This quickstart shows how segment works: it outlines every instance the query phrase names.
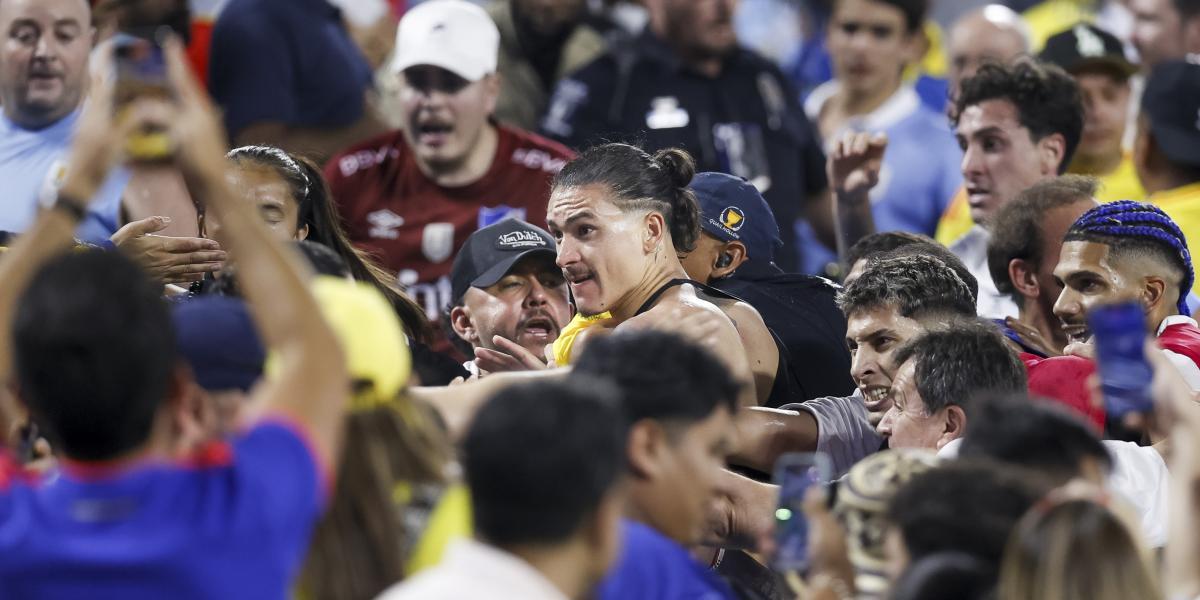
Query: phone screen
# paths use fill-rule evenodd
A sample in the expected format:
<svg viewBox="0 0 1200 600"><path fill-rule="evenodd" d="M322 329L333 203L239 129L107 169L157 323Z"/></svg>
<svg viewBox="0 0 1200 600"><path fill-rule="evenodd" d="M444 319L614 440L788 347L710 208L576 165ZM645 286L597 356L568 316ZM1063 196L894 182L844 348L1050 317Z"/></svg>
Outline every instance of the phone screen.
<svg viewBox="0 0 1200 600"><path fill-rule="evenodd" d="M815 485L824 485L831 479L829 458L822 453L790 453L782 456L776 464L774 481L780 488L780 497L775 516L776 526L775 535L776 551L772 566L778 571L804 570L808 563L808 523L803 511L803 502L808 489Z"/></svg>
<svg viewBox="0 0 1200 600"><path fill-rule="evenodd" d="M146 31L139 34L121 33L112 39L116 74L114 107L118 120L127 106L138 98L151 97L170 99L171 93L163 47L156 40L156 32ZM130 158L136 160L158 160L170 155L170 145L166 133L161 128L153 127L134 132L126 142L126 151Z"/></svg>
<svg viewBox="0 0 1200 600"><path fill-rule="evenodd" d="M1111 416L1120 417L1133 412L1147 413L1153 410L1150 388L1153 372L1144 354L1144 345L1147 332L1143 308L1137 301L1132 301L1094 307L1088 314L1088 323L1093 335L1098 369L1107 413Z"/></svg>

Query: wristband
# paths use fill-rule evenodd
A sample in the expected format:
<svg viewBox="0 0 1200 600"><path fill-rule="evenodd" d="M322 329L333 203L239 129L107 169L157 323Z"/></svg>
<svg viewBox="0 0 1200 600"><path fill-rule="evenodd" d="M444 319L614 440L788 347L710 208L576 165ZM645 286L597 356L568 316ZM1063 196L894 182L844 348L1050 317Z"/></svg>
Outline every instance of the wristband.
<svg viewBox="0 0 1200 600"><path fill-rule="evenodd" d="M63 211L71 217L77 222L83 221L87 213L87 208L86 203L72 196L60 192L57 196L55 201L50 209Z"/></svg>

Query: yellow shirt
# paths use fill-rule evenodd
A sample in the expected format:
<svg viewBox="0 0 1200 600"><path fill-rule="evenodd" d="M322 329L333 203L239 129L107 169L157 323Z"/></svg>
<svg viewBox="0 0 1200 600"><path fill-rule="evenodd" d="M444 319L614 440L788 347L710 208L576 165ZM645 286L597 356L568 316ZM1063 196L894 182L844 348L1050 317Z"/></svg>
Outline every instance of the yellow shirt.
<svg viewBox="0 0 1200 600"><path fill-rule="evenodd" d="M1150 196L1148 201L1162 209L1182 230L1187 240L1189 252L1194 260L1200 250L1200 181L1180 187L1156 193ZM1194 285L1192 290L1200 295L1200 286Z"/></svg>
<svg viewBox="0 0 1200 600"><path fill-rule="evenodd" d="M552 344L553 356L556 365L565 366L571 363L574 342L579 334L584 330L606 319L611 318L611 314L606 312L589 317L577 313L569 323L561 330L559 335Z"/></svg>
<svg viewBox="0 0 1200 600"><path fill-rule="evenodd" d="M1105 175L1097 177L1101 185L1096 196L1100 202L1105 203L1121 200L1134 200L1141 201L1146 198L1146 193L1138 176L1130 152L1124 152L1121 161L1115 170ZM1075 170L1068 170L1073 173L1086 174Z"/></svg>

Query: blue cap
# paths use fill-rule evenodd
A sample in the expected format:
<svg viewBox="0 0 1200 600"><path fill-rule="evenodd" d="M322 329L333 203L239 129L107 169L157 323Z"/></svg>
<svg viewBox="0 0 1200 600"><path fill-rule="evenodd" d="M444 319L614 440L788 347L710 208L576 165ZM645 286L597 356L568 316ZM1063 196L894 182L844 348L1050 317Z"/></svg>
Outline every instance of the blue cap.
<svg viewBox="0 0 1200 600"><path fill-rule="evenodd" d="M262 375L265 358L265 352L245 304L240 300L224 296L203 295L175 304L172 308L172 318L175 329L177 349L182 357L189 363L197 383L207 391L237 390L248 391Z"/></svg>
<svg viewBox="0 0 1200 600"><path fill-rule="evenodd" d="M746 245L748 260L764 263L772 263L776 250L782 247L778 225L772 211L759 191L744 179L726 174L714 172L701 172L694 177L690 186L697 198L701 214L700 223L704 231L723 241L739 241Z"/></svg>

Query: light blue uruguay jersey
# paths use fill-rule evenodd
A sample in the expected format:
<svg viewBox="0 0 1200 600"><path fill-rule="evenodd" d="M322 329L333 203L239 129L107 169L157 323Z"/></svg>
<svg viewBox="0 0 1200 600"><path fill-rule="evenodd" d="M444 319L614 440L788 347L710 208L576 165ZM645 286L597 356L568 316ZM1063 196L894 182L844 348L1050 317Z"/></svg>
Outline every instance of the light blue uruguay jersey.
<svg viewBox="0 0 1200 600"><path fill-rule="evenodd" d="M826 152L846 131L887 133L888 141L878 184L871 190L870 197L877 232L904 231L932 236L942 215L962 184L961 167L962 153L950 128L947 117L926 107L911 86L903 86L872 113L852 118L834 135L824 141ZM819 242L807 222L797 222L802 272L820 273L826 264L837 261L835 253ZM805 103L805 109L815 124L823 104L837 89L837 81L818 86Z"/></svg>
<svg viewBox="0 0 1200 600"><path fill-rule="evenodd" d="M55 123L40 130L26 130L0 114L0 180L3 186L3 193L0 197L0 231L20 233L32 226L40 203L52 201L65 171L67 156L80 112L77 110ZM117 168L104 184L89 209L89 213L76 232L76 236L83 241L96 242L109 238L118 228L121 198L129 179L128 171Z"/></svg>

